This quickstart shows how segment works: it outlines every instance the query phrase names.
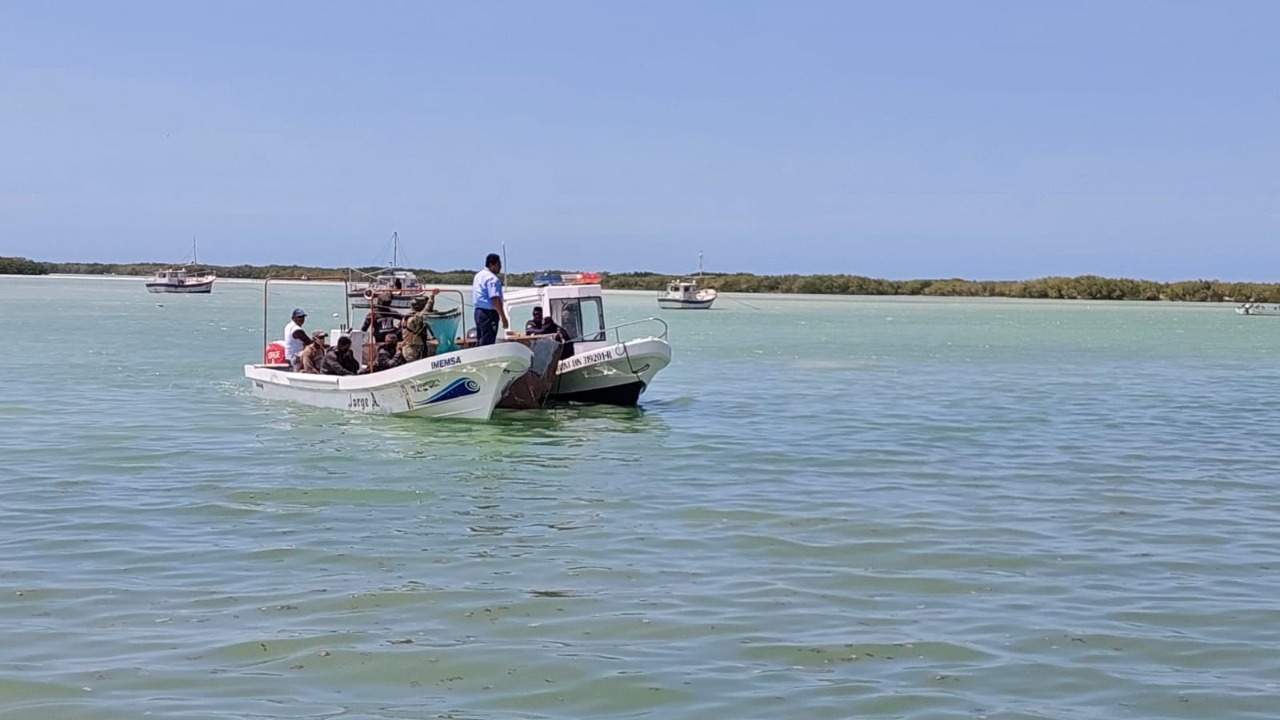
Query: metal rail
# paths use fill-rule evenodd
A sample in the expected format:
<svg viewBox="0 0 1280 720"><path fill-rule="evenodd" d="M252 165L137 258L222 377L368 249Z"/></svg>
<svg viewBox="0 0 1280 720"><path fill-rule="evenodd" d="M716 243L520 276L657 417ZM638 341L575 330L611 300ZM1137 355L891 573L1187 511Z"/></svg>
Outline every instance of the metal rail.
<svg viewBox="0 0 1280 720"><path fill-rule="evenodd" d="M263 341L262 345L264 353L269 343L268 337L269 329L269 285L273 280L278 281L335 282L341 282L343 286L344 307L346 308L346 323L344 327L351 328L350 305L347 299L349 284L348 278L343 276L269 276L263 280Z"/></svg>
<svg viewBox="0 0 1280 720"><path fill-rule="evenodd" d="M607 341L609 331L614 332L614 343L623 343L619 330L625 327L651 322L658 322L662 327L662 331L658 338L664 340L668 339L669 327L665 321L657 317L649 317L638 320L622 323L605 329L604 333Z"/></svg>

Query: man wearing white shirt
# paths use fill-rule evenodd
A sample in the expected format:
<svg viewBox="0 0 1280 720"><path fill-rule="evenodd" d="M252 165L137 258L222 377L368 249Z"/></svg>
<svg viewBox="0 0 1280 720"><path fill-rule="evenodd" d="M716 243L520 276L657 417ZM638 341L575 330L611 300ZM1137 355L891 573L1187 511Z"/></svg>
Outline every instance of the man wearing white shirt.
<svg viewBox="0 0 1280 720"><path fill-rule="evenodd" d="M285 359L295 371L301 371L299 356L304 348L312 342L311 338L303 328L306 316L305 311L301 308L295 308L292 313L290 322L285 326L284 333Z"/></svg>

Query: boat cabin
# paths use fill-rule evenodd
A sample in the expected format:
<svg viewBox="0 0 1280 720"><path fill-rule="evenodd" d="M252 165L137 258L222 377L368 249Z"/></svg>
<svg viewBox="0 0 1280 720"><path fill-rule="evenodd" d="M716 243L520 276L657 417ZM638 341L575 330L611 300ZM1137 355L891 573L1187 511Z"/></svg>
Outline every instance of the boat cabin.
<svg viewBox="0 0 1280 720"><path fill-rule="evenodd" d="M376 293L380 291L403 290L420 290L423 286L415 273L405 270L391 268L379 272L366 287Z"/></svg>
<svg viewBox="0 0 1280 720"><path fill-rule="evenodd" d="M665 297L688 300L698 300L699 285L697 281L689 280L678 280L669 283L666 290Z"/></svg>
<svg viewBox="0 0 1280 720"><path fill-rule="evenodd" d="M589 343L606 341L606 327L604 316L601 287L597 285L549 285L541 287L507 292L504 301L513 330L521 331L530 318L534 307L541 307L544 315L550 318L566 331L571 340Z"/></svg>
<svg viewBox="0 0 1280 720"><path fill-rule="evenodd" d="M154 280L155 282L179 285L187 283L187 272L185 268L171 268L157 271Z"/></svg>

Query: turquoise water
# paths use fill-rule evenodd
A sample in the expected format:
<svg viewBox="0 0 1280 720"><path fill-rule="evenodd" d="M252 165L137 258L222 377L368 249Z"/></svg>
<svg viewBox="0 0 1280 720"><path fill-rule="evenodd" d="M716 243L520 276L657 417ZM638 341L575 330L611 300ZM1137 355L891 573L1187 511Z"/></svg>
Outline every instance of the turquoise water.
<svg viewBox="0 0 1280 720"><path fill-rule="evenodd" d="M666 312L676 357L635 409L599 408L500 414L489 425L377 419L261 401L249 395L240 372L261 354L262 299L258 285L220 281L212 296L148 296L139 279L0 278L7 390L0 398L0 718L48 718L1275 718L1280 694L1280 501L1277 497L1280 318L1238 316L1222 305L743 296L705 312ZM272 336L297 304L324 327L341 303L333 289L283 285L273 299ZM651 293L609 295L611 323L659 314Z"/></svg>

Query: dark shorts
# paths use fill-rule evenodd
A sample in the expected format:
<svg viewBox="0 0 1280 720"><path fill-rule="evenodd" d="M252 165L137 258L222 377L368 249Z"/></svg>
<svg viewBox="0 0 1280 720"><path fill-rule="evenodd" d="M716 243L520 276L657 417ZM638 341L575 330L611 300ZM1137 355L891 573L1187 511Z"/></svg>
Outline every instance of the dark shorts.
<svg viewBox="0 0 1280 720"><path fill-rule="evenodd" d="M477 345L481 346L494 344L496 341L500 318L496 310L489 309L475 308L474 316L477 333Z"/></svg>

